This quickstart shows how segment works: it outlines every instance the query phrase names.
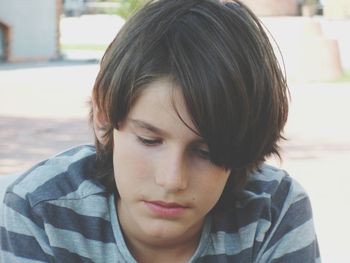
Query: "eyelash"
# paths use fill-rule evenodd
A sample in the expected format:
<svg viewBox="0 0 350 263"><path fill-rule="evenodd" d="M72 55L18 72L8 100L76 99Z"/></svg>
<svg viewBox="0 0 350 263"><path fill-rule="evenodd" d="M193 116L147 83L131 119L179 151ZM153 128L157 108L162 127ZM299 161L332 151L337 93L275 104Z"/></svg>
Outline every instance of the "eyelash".
<svg viewBox="0 0 350 263"><path fill-rule="evenodd" d="M143 137L137 136L137 138L143 145L148 146L155 146L160 144L163 142L159 139L148 139Z"/></svg>
<svg viewBox="0 0 350 263"><path fill-rule="evenodd" d="M156 146L161 144L162 142L162 140L160 139L148 139L143 137L137 136L137 139L144 145L150 147ZM198 156L203 159L208 160L210 159L210 153L208 150L204 150L199 148L193 148L193 152Z"/></svg>
<svg viewBox="0 0 350 263"><path fill-rule="evenodd" d="M210 159L210 152L208 150L198 149L195 148L194 151L199 157L203 159L208 160Z"/></svg>

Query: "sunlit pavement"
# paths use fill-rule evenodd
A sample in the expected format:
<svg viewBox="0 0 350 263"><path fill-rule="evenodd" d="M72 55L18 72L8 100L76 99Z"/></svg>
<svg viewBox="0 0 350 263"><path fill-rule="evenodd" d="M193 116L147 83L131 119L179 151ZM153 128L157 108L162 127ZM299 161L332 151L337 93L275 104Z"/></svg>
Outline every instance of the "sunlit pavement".
<svg viewBox="0 0 350 263"><path fill-rule="evenodd" d="M350 229L350 212L349 203L350 173L348 167L350 160L350 83L323 83L319 84L290 84L292 98L289 120L286 129L287 142L282 143L284 161L280 165L273 160L269 161L285 169L303 185L310 195L312 201L316 226L320 243L323 262L348 262L348 256ZM76 62L69 61L21 65L8 65L0 64L0 175L26 170L35 163L53 154L78 144L93 142L87 119L89 108L87 104L98 69L98 63L94 60L101 55L96 52L94 59ZM69 56L81 59L86 57L74 52Z"/></svg>

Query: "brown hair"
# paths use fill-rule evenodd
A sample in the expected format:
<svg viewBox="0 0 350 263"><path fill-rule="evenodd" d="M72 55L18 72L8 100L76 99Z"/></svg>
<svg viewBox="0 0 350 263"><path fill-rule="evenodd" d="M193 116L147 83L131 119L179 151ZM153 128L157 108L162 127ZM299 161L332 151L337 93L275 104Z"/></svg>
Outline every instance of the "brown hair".
<svg viewBox="0 0 350 263"><path fill-rule="evenodd" d="M101 62L101 67L93 89L93 99L100 118L104 120L104 143L96 139L97 159L97 176L110 191L116 191L114 179L112 158L113 150L113 129L118 129L118 123L124 120L136 99L147 84L162 76L170 76L180 87L193 122L200 134L208 144L211 162L231 170L231 174L221 199L224 203L226 198L232 199L232 194L242 188L249 174L256 169L271 154L279 155L278 141L283 138L282 133L288 114L288 88L268 38L257 17L244 5L238 1L198 0L160 0L149 2L126 23L108 48Z"/></svg>

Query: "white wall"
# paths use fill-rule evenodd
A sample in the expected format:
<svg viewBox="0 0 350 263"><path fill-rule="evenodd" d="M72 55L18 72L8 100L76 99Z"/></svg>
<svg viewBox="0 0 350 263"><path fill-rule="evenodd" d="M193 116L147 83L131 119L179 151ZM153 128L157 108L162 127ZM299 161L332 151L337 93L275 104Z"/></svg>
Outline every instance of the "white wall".
<svg viewBox="0 0 350 263"><path fill-rule="evenodd" d="M57 29L56 0L0 0L0 20L11 27L10 38L10 60L24 60L39 59L52 58L56 57L57 47Z"/></svg>

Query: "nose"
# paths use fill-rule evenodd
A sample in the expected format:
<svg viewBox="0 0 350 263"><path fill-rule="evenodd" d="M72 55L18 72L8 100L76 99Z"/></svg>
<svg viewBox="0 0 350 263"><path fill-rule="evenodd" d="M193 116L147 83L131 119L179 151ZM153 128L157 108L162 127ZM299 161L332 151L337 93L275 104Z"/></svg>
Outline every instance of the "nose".
<svg viewBox="0 0 350 263"><path fill-rule="evenodd" d="M186 189L188 185L189 173L189 167L186 160L181 153L174 153L171 157L167 156L161 163L162 168L158 170L156 177L156 183L162 187L168 192L175 192L180 191Z"/></svg>

